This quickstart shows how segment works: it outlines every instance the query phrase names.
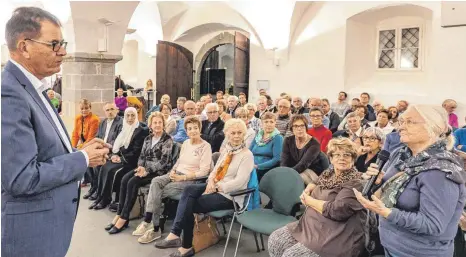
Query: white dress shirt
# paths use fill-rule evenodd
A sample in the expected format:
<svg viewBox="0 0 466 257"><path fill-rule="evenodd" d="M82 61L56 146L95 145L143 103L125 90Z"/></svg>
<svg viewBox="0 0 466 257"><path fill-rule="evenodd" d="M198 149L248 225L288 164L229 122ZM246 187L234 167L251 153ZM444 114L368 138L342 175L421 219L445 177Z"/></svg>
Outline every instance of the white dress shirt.
<svg viewBox="0 0 466 257"><path fill-rule="evenodd" d="M104 138L104 142L107 143L108 143L107 141L110 130L113 123L114 119L110 120L111 119L107 119L106 121L107 125L106 123L106 129Z"/></svg>
<svg viewBox="0 0 466 257"><path fill-rule="evenodd" d="M58 129L61 137L67 149L70 153L73 152L73 147L72 149L71 143L68 137L65 132L65 128L61 124L55 112L52 107L42 93L45 90L49 88L46 80L44 79L40 80L32 74L21 65L13 60L9 60L20 69L36 90L40 98L46 107L46 108L53 120L53 121ZM85 157L87 165L89 165L89 158L86 152L81 150L81 151Z"/></svg>

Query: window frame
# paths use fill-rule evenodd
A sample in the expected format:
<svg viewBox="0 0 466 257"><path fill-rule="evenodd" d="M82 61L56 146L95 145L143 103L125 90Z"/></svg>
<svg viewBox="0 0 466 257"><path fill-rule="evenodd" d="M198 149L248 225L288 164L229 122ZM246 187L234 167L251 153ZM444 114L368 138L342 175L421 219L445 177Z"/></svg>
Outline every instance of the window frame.
<svg viewBox="0 0 466 257"><path fill-rule="evenodd" d="M423 71L424 61L424 24L416 23L411 24L407 24L394 26L377 26L376 31L377 34L376 37L375 67L377 71L384 71L388 72L393 71ZM402 30L410 28L419 28L418 64L418 68L401 68L401 54ZM379 54L382 50L379 43L380 37L380 32L386 30L395 30L395 66L394 68L379 68Z"/></svg>

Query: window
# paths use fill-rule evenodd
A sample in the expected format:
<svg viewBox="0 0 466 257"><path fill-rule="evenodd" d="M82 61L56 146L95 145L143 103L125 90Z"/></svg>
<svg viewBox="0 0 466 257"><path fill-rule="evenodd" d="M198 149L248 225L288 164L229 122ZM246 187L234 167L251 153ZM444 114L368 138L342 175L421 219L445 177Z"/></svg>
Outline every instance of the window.
<svg viewBox="0 0 466 257"><path fill-rule="evenodd" d="M405 28L388 29L378 30L378 37L377 68L381 70L395 70L399 69L406 70L416 70L420 69L420 61L421 31L420 27L403 27Z"/></svg>

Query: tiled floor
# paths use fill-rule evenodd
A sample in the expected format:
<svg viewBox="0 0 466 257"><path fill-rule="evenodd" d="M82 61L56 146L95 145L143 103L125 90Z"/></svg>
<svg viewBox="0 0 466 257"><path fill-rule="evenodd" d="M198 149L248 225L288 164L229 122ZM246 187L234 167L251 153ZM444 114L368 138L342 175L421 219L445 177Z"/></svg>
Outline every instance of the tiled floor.
<svg viewBox="0 0 466 257"><path fill-rule="evenodd" d="M137 237L130 235L141 220L132 221L128 229L116 235L110 235L103 229L113 218L115 214L105 209L97 211L87 209L91 201L81 199L78 215L76 222L72 242L67 257L101 257L105 256L114 257L159 257L168 256L173 250L164 250L156 249L152 244L142 245L137 242ZM263 251L257 254L252 232L243 230L243 232L237 256L246 257L263 257L268 256L268 251ZM218 244L197 254L198 257L218 257L222 256L225 240L221 240ZM232 236L233 240L230 241L226 256L233 256L237 237L239 229L239 225L235 224L233 229ZM171 222L166 224L166 230L170 230ZM268 237L264 237L266 247ZM221 225L219 230L222 232Z"/></svg>

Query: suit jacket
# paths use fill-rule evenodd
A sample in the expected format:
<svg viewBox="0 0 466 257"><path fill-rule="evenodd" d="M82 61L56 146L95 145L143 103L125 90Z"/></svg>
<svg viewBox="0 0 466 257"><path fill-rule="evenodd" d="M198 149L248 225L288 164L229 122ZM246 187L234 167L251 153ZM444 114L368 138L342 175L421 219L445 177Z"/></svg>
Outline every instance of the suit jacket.
<svg viewBox="0 0 466 257"><path fill-rule="evenodd" d="M211 145L212 151L213 153L218 152L219 152L220 147L225 137L223 130L224 128L224 122L219 118L209 127L209 123L211 123L207 120L202 121L202 126L201 137Z"/></svg>
<svg viewBox="0 0 466 257"><path fill-rule="evenodd" d="M78 198L78 182L83 176L87 168L85 156L80 152L69 153L64 142L71 139L61 137L55 124L35 88L24 74L15 64L8 62L3 70L1 86L2 126L1 184L2 256L57 257L65 256L69 247L76 215Z"/></svg>
<svg viewBox="0 0 466 257"><path fill-rule="evenodd" d="M72 141L72 146L81 149L82 145L88 142L94 138L95 138L96 134L97 134L100 120L98 116L94 114L90 113L87 117L84 118L84 125L82 119L82 115L80 114L76 116L74 124L74 129L73 129L71 141ZM82 130L85 141L78 145L79 140L81 136L81 132Z"/></svg>
<svg viewBox="0 0 466 257"><path fill-rule="evenodd" d="M142 123L139 123L139 125L134 131L128 148L124 148L124 146L122 146L117 154L122 160L122 162L125 166L132 167L137 167L138 159L141 153L144 142L145 137L149 136L149 128Z"/></svg>
<svg viewBox="0 0 466 257"><path fill-rule="evenodd" d="M113 144L116 139L116 138L121 131L122 129L122 124L123 120L124 119L117 115L112 123L109 133L107 137L107 141L106 143L113 145ZM106 118L100 123L98 131L96 137L104 140L106 131L108 119Z"/></svg>

